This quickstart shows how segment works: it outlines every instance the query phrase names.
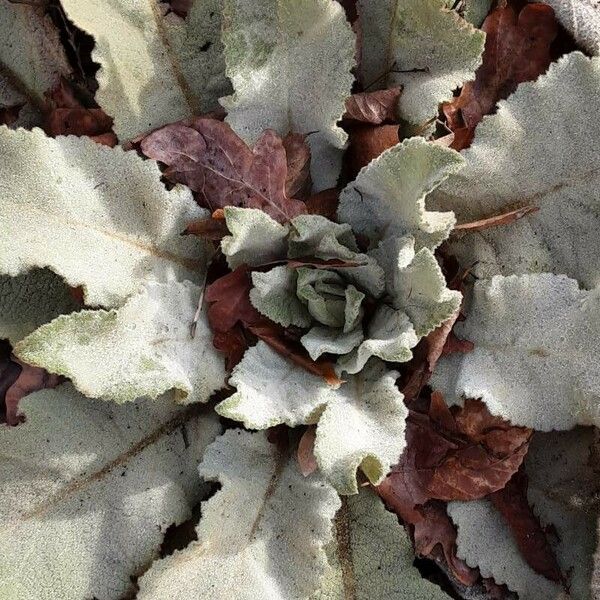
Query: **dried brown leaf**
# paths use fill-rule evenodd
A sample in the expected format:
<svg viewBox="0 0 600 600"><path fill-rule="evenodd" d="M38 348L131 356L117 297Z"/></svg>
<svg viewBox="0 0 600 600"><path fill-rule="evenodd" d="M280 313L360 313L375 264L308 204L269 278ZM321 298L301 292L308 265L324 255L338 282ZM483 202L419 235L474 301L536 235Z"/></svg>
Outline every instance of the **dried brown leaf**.
<svg viewBox="0 0 600 600"><path fill-rule="evenodd" d="M301 473L306 477L318 469L318 465L314 453L314 447L316 436L316 426L309 426L303 434L299 441L297 453L297 458Z"/></svg>
<svg viewBox="0 0 600 600"><path fill-rule="evenodd" d="M357 173L374 159L378 157L381 153L399 143L399 127L396 125L366 125L359 124L348 127L349 139L349 144L346 156L350 179L354 179Z"/></svg>
<svg viewBox="0 0 600 600"><path fill-rule="evenodd" d="M286 153L287 167L287 172L285 184L285 191L288 198L305 199L310 193L312 186L311 173L310 175L311 155L310 148L306 141L306 136L299 134L290 133L283 138L282 142Z"/></svg>
<svg viewBox="0 0 600 600"><path fill-rule="evenodd" d="M471 222L456 225L453 232L466 231L481 231L490 228L510 224L530 214L538 211L539 207L530 205L507 212Z"/></svg>
<svg viewBox="0 0 600 600"><path fill-rule="evenodd" d="M396 87L388 89L354 94L347 99L345 105L346 111L343 116L343 119L349 121L356 121L375 125L379 125L387 121L396 123L397 119L396 115L398 100L401 94L401 88Z"/></svg>

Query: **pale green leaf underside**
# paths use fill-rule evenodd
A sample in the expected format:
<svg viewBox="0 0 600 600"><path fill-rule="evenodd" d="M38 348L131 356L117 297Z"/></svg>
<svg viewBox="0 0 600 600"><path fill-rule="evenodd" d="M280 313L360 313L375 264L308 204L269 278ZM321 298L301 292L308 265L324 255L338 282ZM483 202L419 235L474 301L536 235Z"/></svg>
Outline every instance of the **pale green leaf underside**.
<svg viewBox="0 0 600 600"><path fill-rule="evenodd" d="M217 413L234 420L243 422L246 427L253 429L263 429L284 423L291 427L303 424L315 423L318 419L323 407L334 395L334 391L322 378L312 374L302 367L294 364L272 349L264 341L259 341L257 345L247 350L242 360L234 369L229 383L237 388L237 392L216 406Z"/></svg>
<svg viewBox="0 0 600 600"><path fill-rule="evenodd" d="M224 0L224 18L223 37L228 75L233 82L234 94L220 100L228 112L227 120L236 132L249 143L253 143L265 129L273 129L282 136L290 132L307 134L312 154L312 178L317 190L335 186L341 163L341 151L348 137L336 124L343 114L345 99L350 95L353 78L350 71L354 65L355 39L340 4L326 0Z"/></svg>
<svg viewBox="0 0 600 600"><path fill-rule="evenodd" d="M570 599L591 600L590 580L592 569L592 556L595 545L596 511L592 499L598 484L597 475L590 461L590 450L594 435L592 430L577 429L569 432L538 434L534 436L525 464L529 480L529 499L542 525L555 527L559 542L553 545L561 570L568 578L571 588ZM507 584L510 589L519 593L519 597L529 600L562 600L567 597L561 587L533 571L524 560L509 530L501 516L487 500L466 503L455 502L449 503L449 513L458 528L458 556L465 559L470 566L478 566L484 577L493 577L498 584Z"/></svg>
<svg viewBox="0 0 600 600"><path fill-rule="evenodd" d="M436 116L440 102L450 100L454 90L475 77L475 71L481 63L485 34L477 30L454 12L445 8L446 0L360 0L359 5L363 38L362 48L361 76L364 86L383 81L385 87L404 86L398 105L400 117L412 123L421 124Z"/></svg>
<svg viewBox="0 0 600 600"><path fill-rule="evenodd" d="M8 339L13 345L42 325L50 321L61 314L69 313L80 307L72 298L67 287L59 276L47 270L34 270L16 277L0 276L0 339Z"/></svg>
<svg viewBox="0 0 600 600"><path fill-rule="evenodd" d="M223 486L213 498L203 504L201 521L197 528L198 541L191 543L186 549L155 563L140 580L139 600L226 598L233 594L238 600L287 600L307 597L317 589L322 575L328 566L324 548L332 539L332 521L340 503L337 494L315 473L306 478L301 475L295 460L280 454L277 446L268 442L263 432L251 433L239 430L229 430L207 449L199 473L208 481L219 480Z"/></svg>
<svg viewBox="0 0 600 600"><path fill-rule="evenodd" d="M300 340L303 345L313 360L317 360L322 354L329 353L339 355L344 355L350 352L362 342L364 338L361 326L355 329L346 333L340 329L335 329L324 326L313 326Z"/></svg>
<svg viewBox="0 0 600 600"><path fill-rule="evenodd" d="M205 315L201 314L193 339L190 330L201 289L188 282L173 284L151 284L129 299L123 307L109 311L101 310L87 310L60 317L32 333L16 346L15 353L24 361L70 378L81 392L90 397L121 402L131 401L143 396L154 398L171 389L176 389L178 400L184 403L207 401L210 394L223 385L225 377L224 359L212 346L212 334Z"/></svg>
<svg viewBox="0 0 600 600"><path fill-rule="evenodd" d="M361 489L358 495L345 498L336 517L336 545L332 544L328 553L330 565L322 582L320 590L312 596L311 600L386 600L449 600L449 596L437 586L425 579L413 564L414 555L411 541L395 515L386 510L381 500L370 489Z"/></svg>
<svg viewBox="0 0 600 600"><path fill-rule="evenodd" d="M423 247L434 249L448 236L455 222L452 212L434 212L426 210L425 197L451 174L462 168L463 160L457 152L426 141L422 138L412 138L386 151L361 170L356 180L341 192L338 213L339 220L350 224L355 233L367 235L374 245L383 238L410 235L415 238L417 250Z"/></svg>
<svg viewBox="0 0 600 600"><path fill-rule="evenodd" d="M221 250L226 257L230 268L234 269L243 264L251 266L257 266L284 258L286 254L287 248L285 241L289 231L287 227L280 224L261 210L226 207L224 211L227 227L231 235L224 237L221 243Z"/></svg>
<svg viewBox="0 0 600 600"><path fill-rule="evenodd" d="M600 228L600 123L597 118L598 92L600 88L600 58L590 59L578 52L563 57L535 82L521 84L513 95L500 103L497 114L486 117L478 127L473 145L462 153L467 163L461 172L449 178L432 196L436 208L455 210L459 222L466 222L502 213L521 205L535 205L541 210L511 225L469 234L451 241L450 249L464 265L474 265L474 275L481 277L532 272L552 272L573 277L590 289L600 283L600 256L597 233ZM571 90L567 97L564 93L565 89Z"/></svg>
<svg viewBox="0 0 600 600"><path fill-rule="evenodd" d="M44 93L58 83L61 76L68 77L71 71L59 39L59 34L44 7L13 3L8 0L1 0L0 5L0 108L24 104L13 126L31 126L41 124L44 101Z"/></svg>
<svg viewBox="0 0 600 600"><path fill-rule="evenodd" d="M28 420L17 428L0 428L0 515L3 525L0 535L0 597L9 600L81 600L92 598L121 598L132 593L131 575L145 569L158 553L166 529L173 523L180 523L191 516L191 509L207 490L197 476L196 466L206 447L220 431L219 421L208 413L200 416L189 409L180 409L164 398L143 406L139 403L120 406L88 400L65 384L56 390L37 391L20 402ZM179 432L184 426L186 438Z"/></svg>
<svg viewBox="0 0 600 600"><path fill-rule="evenodd" d="M99 145L87 138L66 137L48 138L39 128L31 132L20 129L15 132L0 126L0 218L2 222L0 241L0 273L14 276L38 267L47 267L60 275L73 287L83 285L87 305L116 306L148 280L163 281L186 279L197 281L205 266L207 253L201 242L181 234L188 221L206 214L194 203L190 191L180 187L167 191L160 179L161 175L156 162L143 160L134 153Z"/></svg>
<svg viewBox="0 0 600 600"><path fill-rule="evenodd" d="M440 361L432 379L432 386L443 391L449 401L460 401L461 396L483 399L492 413L501 416L514 424L531 427L537 430L569 429L577 425L600 424L600 382L596 360L600 353L600 295L597 290L591 291L580 290L576 281L560 275L542 274L505 277L500 276L477 282L467 311L467 319L456 327L456 334L475 343L474 350L464 355L454 354Z"/></svg>
<svg viewBox="0 0 600 600"><path fill-rule="evenodd" d="M203 0L194 2L185 23L173 15L164 18L161 3L147 0L64 0L62 4L71 20L79 27L94 37L96 43L92 58L102 66L97 76L99 85L97 96L99 104L115 121L114 129L120 139L127 140L156 127L216 108L217 97L228 89L225 77L220 36L221 18L221 0Z"/></svg>
<svg viewBox="0 0 600 600"><path fill-rule="evenodd" d="M373 485L380 483L398 459L405 445L404 433L407 410L403 402L403 397L395 383L399 373L387 370L381 361L371 361L360 374L352 377L338 389L325 408L318 424L314 452L321 472L340 494L356 494L358 490L356 478L356 472L359 467Z"/></svg>

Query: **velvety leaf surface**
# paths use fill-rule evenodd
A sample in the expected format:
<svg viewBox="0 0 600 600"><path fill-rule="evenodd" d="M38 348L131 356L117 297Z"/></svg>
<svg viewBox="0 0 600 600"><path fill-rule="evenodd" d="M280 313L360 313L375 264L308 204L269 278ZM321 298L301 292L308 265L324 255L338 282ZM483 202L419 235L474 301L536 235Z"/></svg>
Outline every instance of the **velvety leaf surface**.
<svg viewBox="0 0 600 600"><path fill-rule="evenodd" d="M272 128L282 137L289 133L311 134L307 139L311 149L313 165L312 177L317 192L336 185L341 163L341 151L346 141L346 133L336 125L344 111L344 102L350 94L353 79L350 71L354 64L355 39L339 3L326 0L225 0L223 37L228 75L233 83L234 95L220 99L228 113L227 120L238 134L250 144L256 143L265 129Z"/></svg>
<svg viewBox="0 0 600 600"><path fill-rule="evenodd" d="M197 323L193 338L190 329L201 290L189 282L173 284L150 284L135 295L131 296L121 308L110 310L86 310L59 317L28 336L15 347L15 354L24 361L70 378L78 389L90 397L111 400L121 403L145 396L154 398L173 388L181 403L206 402L211 394L223 385L225 377L223 360L211 345L212 336L204 312Z"/></svg>
<svg viewBox="0 0 600 600"><path fill-rule="evenodd" d="M456 327L457 334L473 342L476 346L472 352L462 355L455 354L441 360L432 379L432 386L443 391L449 402L461 402L460 397L483 399L492 414L498 415L514 423L544 431L555 429L570 429L576 425L598 424L599 416L600 390L594 365L596 360L600 306L598 291L580 290L576 281L560 275L542 274L505 277L500 276L477 282L467 309L467 319Z"/></svg>
<svg viewBox="0 0 600 600"><path fill-rule="evenodd" d="M362 0L358 3L363 38L360 71L363 86L368 87L374 83L380 87L403 86L403 92L399 100L399 116L412 123L422 124L436 115L439 103L452 98L452 91L467 81L472 80L481 60L485 36L455 13L445 8L445 0L384 0L377 2Z"/></svg>
<svg viewBox="0 0 600 600"><path fill-rule="evenodd" d="M595 232L598 227L598 188L600 181L600 125L596 118L597 92L600 86L600 58L589 59L578 51L563 57L534 82L521 84L507 100L500 102L497 114L486 117L478 127L474 144L462 153L467 165L461 172L453 175L432 194L430 203L439 209L454 210L459 222L469 222L525 206L537 206L540 210L509 226L496 228L452 240L449 249L466 266L473 265L473 273L480 278L500 274L553 272L575 278L590 289L600 282L600 255ZM565 85L571 92L565 96Z"/></svg>
<svg viewBox="0 0 600 600"><path fill-rule="evenodd" d="M84 4L76 0L65 0L62 4L68 16L77 26L93 36L96 42L92 58L102 66L98 76L99 89L97 95L98 103L115 121L115 131L120 139L126 141L155 127L216 108L218 96L228 91L228 85L224 75L224 66L220 36L221 18L220 0L205 0L193 3L185 21L174 15L164 17L160 4L143 0L91 0Z"/></svg>
<svg viewBox="0 0 600 600"><path fill-rule="evenodd" d="M23 130L11 131L3 127L0 131L0 212L4 234L0 239L0 273L15 276L37 267L47 267L60 275L73 287L83 285L85 300L90 305L116 306L147 281L172 281L185 278L196 282L206 262L207 253L202 243L191 237L180 236L187 222L202 215L202 211L193 201L189 192L180 187L167 192L161 181L157 165L118 148L107 148L84 138L66 137L51 139L38 129L31 132Z"/></svg>
<svg viewBox="0 0 600 600"><path fill-rule="evenodd" d="M315 591L328 564L324 549L333 539L332 520L340 505L338 495L315 473L306 478L302 476L294 459L280 452L276 445L269 443L263 433L251 433L240 430L229 430L209 447L199 470L204 480L221 482L222 487L217 494L202 506L202 518L197 528L198 540L172 556L156 562L140 580L139 600L162 600L166 597L194 600L200 597L224 598L235 588L236 598L252 600L259 597L268 600L283 600L306 597Z"/></svg>
<svg viewBox="0 0 600 600"><path fill-rule="evenodd" d="M119 406L86 399L67 385L57 389L35 392L20 403L27 420L17 428L0 427L0 472L3 480L0 498L0 514L4 525L0 534L0 595L11 600L51 599L120 598L133 591L131 576L142 571L157 555L166 529L173 523L179 523L191 516L191 508L207 490L196 474L196 466L206 446L220 431L219 421L209 414L199 415L191 409L179 409L163 398L142 407L140 403Z"/></svg>

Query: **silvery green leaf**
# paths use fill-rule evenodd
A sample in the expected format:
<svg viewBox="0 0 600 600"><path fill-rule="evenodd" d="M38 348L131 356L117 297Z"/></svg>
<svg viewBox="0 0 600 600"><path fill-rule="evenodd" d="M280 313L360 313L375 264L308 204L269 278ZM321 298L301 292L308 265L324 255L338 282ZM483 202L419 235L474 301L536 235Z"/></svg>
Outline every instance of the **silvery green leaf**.
<svg viewBox="0 0 600 600"><path fill-rule="evenodd" d="M369 489L363 487L357 495L342 498L342 506L335 517L336 544L330 546L328 555L330 564L319 590L310 600L347 600L350 592L355 600L449 600L449 596L436 585L424 578L413 564L415 559L412 543L408 535L394 514L386 510L381 500Z"/></svg>
<svg viewBox="0 0 600 600"><path fill-rule="evenodd" d="M224 210L226 223L231 235L224 237L221 242L221 250L226 257L230 268L234 269L243 264L251 266L257 266L284 258L287 250L286 239L288 235L288 228L274 220L262 210L232 207L226 207Z"/></svg>
<svg viewBox="0 0 600 600"><path fill-rule="evenodd" d="M288 254L290 258L313 256L324 260L337 259L358 264L356 267L331 268L327 270L339 273L343 278L368 292L375 297L379 297L384 290L384 275L380 266L368 255L360 253L351 226L346 223L335 223L324 217L317 215L302 215L293 219L289 242Z"/></svg>
<svg viewBox="0 0 600 600"><path fill-rule="evenodd" d="M313 360L317 360L322 354L327 353L342 355L349 353L363 341L364 337L361 327L347 332L342 330L321 326L315 326L299 340L306 349Z"/></svg>
<svg viewBox="0 0 600 600"><path fill-rule="evenodd" d="M174 388L181 403L206 402L211 394L223 385L225 377L224 359L212 346L212 332L203 313L197 324L195 336L191 337L190 328L201 292L200 288L188 282L172 284L150 284L131 297L120 309L104 310L86 310L59 317L38 329L17 344L15 354L25 362L68 377L80 391L89 397L111 400L121 403L145 396L154 398Z"/></svg>
<svg viewBox="0 0 600 600"><path fill-rule="evenodd" d="M22 104L15 126L29 127L42 124L45 102L44 94L59 83L61 76L69 77L71 70L59 38L59 33L45 7L11 2L7 0L1 0L0 5L0 107L10 107Z"/></svg>
<svg viewBox="0 0 600 600"><path fill-rule="evenodd" d="M250 292L250 300L253 306L262 314L271 320L285 327L292 325L299 327L308 327L311 323L311 316L306 306L301 302L296 293L297 285L297 272L284 264L265 272L254 271L251 275L254 286Z"/></svg>
<svg viewBox="0 0 600 600"><path fill-rule="evenodd" d="M409 139L387 150L360 171L355 181L347 186L341 193L338 214L339 221L350 224L355 233L369 236L374 247L382 238L412 235L415 239L417 249L424 247L435 249L448 235L455 223L454 215L450 212L434 212L426 210L425 197L450 175L461 168L463 160L457 152L417 137Z"/></svg>
<svg viewBox="0 0 600 600"><path fill-rule="evenodd" d="M368 327L366 338L356 350L338 360L338 366L341 371L353 374L358 373L373 355L386 361L395 362L408 362L412 357L412 348L418 343L419 338L410 319L406 313L400 310L396 310L385 304L381 304L377 308Z"/></svg>
<svg viewBox="0 0 600 600"><path fill-rule="evenodd" d="M135 592L131 576L144 570L159 553L165 532L172 523L179 524L191 517L191 509L209 491L198 476L196 469L206 447L220 432L219 420L209 413L200 414L195 407L181 408L164 398L148 403L133 403L121 406L90 400L80 395L68 383L56 389L36 392L20 401L27 420L16 428L0 427L0 471L2 479L0 498L0 515L3 525L0 535L0 595L7 600L83 600L93 598L124 598Z"/></svg>
<svg viewBox="0 0 600 600"><path fill-rule="evenodd" d="M590 451L594 435L592 430L575 429L567 432L535 433L524 465L529 478L528 497L542 526L556 529L558 541L553 547L560 566L570 585L570 594L566 595L561 586L536 573L523 559L508 527L494 507L486 500L470 502L453 502L449 504L449 513L458 528L458 555L471 566L479 566L483 577L493 577L497 584L505 584L522 598L530 600L561 600L565 598L592 600L590 582L595 541L597 509L594 505L593 495L598 489L597 466L591 462Z"/></svg>
<svg viewBox="0 0 600 600"><path fill-rule="evenodd" d="M0 239L0 273L15 276L37 267L47 267L61 276L72 287L82 286L87 305L117 306L147 281L199 280L206 263L207 251L203 244L189 236L180 236L188 222L205 214L195 203L189 190L179 186L168 192L161 181L161 174L155 161L145 161L134 153L99 145L88 138L64 137L48 138L39 128L31 132L0 127L0 213L3 235Z"/></svg>
<svg viewBox="0 0 600 600"><path fill-rule="evenodd" d="M405 311L411 319L417 336L422 337L434 330L458 310L462 299L461 293L447 288L446 281L439 265L432 251L424 247L415 254L414 249L414 239L410 237L405 238L388 238L382 241L378 247L372 254L386 272L387 291L392 300L394 308Z"/></svg>
<svg viewBox="0 0 600 600"><path fill-rule="evenodd" d="M599 189L600 183L600 123L596 116L597 97L600 86L600 58L590 59L578 52L564 56L534 82L521 84L513 95L500 103L496 114L484 118L478 127L474 142L463 154L467 165L461 172L449 178L434 194L436 208L455 210L459 222L467 222L504 213L516 206L533 205L540 210L512 224L474 233L461 234L460 238L451 240L450 251L457 256L463 265L473 265L473 273L480 278L499 274L552 272L573 277L590 289L600 283L600 256L597 233L600 228ZM572 91L566 100L564 95L565 85Z"/></svg>
<svg viewBox="0 0 600 600"><path fill-rule="evenodd" d="M139 581L138 600L163 600L174 597L179 600L218 599L234 596L238 600L289 600L293 598L306 598L315 592L328 565L324 549L333 539L332 520L341 503L334 489L325 484L318 472L303 478L295 461L269 442L263 432L253 433L240 430L229 430L207 449L200 470L201 477L209 481L218 481L223 485L215 496L202 504L202 517L197 528L197 539L186 548L154 563Z"/></svg>
<svg viewBox="0 0 600 600"><path fill-rule="evenodd" d="M0 276L0 339L8 339L13 345L40 326L50 321L61 314L69 313L79 308L77 304L71 296L67 287L62 279L51 271L37 269L16 277Z"/></svg>
<svg viewBox="0 0 600 600"><path fill-rule="evenodd" d="M600 351L600 295L598 290L588 291L579 289L577 282L564 276L548 274L499 277L477 282L466 310L467 319L455 327L457 336L474 342L475 348L471 353L450 356L441 360L432 379L432 386L443 391L447 401L459 402L461 397L482 398L491 412L518 425L531 427L537 430L569 429L577 425L600 424L600 381L595 364Z"/></svg>
<svg viewBox="0 0 600 600"><path fill-rule="evenodd" d="M399 100L399 116L412 123L421 124L436 116L440 102L451 100L454 90L475 77L475 71L480 66L484 45L485 35L445 6L447 0L359 0L359 8L363 38L362 43L361 78L365 87L376 83L385 87L402 86L403 92Z"/></svg>
<svg viewBox="0 0 600 600"><path fill-rule="evenodd" d="M321 472L340 494L357 494L356 470L360 468L372 484L376 485L381 482L390 469L397 461L405 445L404 432L408 410L403 403L403 396L396 385L397 372L388 370L382 362L373 360L359 374L352 377L336 391L335 395L326 405L317 425L314 453Z"/></svg>
<svg viewBox="0 0 600 600"><path fill-rule="evenodd" d="M68 16L76 26L93 36L96 43L91 57L102 66L97 76L99 87L96 96L100 105L114 120L114 130L121 139L129 139L159 126L217 108L217 97L229 89L224 74L224 65L220 35L221 21L221 0L203 0L192 3L186 22L173 15L164 16L160 3L142 0L65 0L61 3Z"/></svg>
<svg viewBox="0 0 600 600"><path fill-rule="evenodd" d="M600 6L596 0L541 0L545 3L549 5L554 9L557 19L561 24L573 37L580 46L592 55L600 55Z"/></svg>
<svg viewBox="0 0 600 600"><path fill-rule="evenodd" d="M257 345L247 350L242 360L234 369L229 384L237 388L237 392L217 405L216 410L219 414L230 419L243 422L246 427L253 429L263 429L284 423L291 427L303 424L311 424L317 421L324 405L333 397L334 390L322 378L293 363L272 349L264 341L259 341Z"/></svg>
<svg viewBox="0 0 600 600"><path fill-rule="evenodd" d="M350 95L353 78L350 72L355 63L355 38L340 5L329 0L225 0L223 35L228 76L233 82L234 94L220 100L228 113L227 120L238 134L248 143L253 144L265 129L274 129L281 137L291 132L311 135L307 139L311 147L313 169L312 178L317 191L335 186L341 165L341 154L348 135L337 125L345 109L345 100Z"/></svg>
<svg viewBox="0 0 600 600"><path fill-rule="evenodd" d="M445 0L446 7L450 9L455 8L463 17L467 21L476 27L480 27L488 14L492 6L493 0L463 0L459 3L455 0Z"/></svg>

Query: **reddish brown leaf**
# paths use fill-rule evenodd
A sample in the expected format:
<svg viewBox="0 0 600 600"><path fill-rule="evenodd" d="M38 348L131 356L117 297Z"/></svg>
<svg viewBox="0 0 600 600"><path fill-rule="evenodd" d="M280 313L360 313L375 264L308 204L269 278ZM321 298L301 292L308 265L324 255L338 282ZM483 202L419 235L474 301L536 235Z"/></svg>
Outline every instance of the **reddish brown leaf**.
<svg viewBox="0 0 600 600"><path fill-rule="evenodd" d="M228 332L238 323L249 325L259 323L263 318L251 304L249 298L249 293L252 286L247 266L240 266L232 272L218 279L206 288L205 297L206 302L210 304L207 314L210 325L213 331L223 333Z"/></svg>
<svg viewBox="0 0 600 600"><path fill-rule="evenodd" d="M379 125L387 121L393 122L397 122L397 109L398 99L401 94L402 89L397 87L388 89L354 94L348 98L345 103L345 107L346 111L343 116L344 120L356 121L375 125Z"/></svg>
<svg viewBox="0 0 600 600"><path fill-rule="evenodd" d="M511 479L504 488L490 495L490 500L505 519L510 529L521 554L530 566L538 573L555 582L563 582L563 577L555 555L543 529L529 504L527 497L527 488L528 482L526 474L521 468Z"/></svg>
<svg viewBox="0 0 600 600"><path fill-rule="evenodd" d="M349 136L349 146L347 151L346 158L350 172L350 178L353 179L360 170L387 149L399 143L398 125L356 125L348 128Z"/></svg>
<svg viewBox="0 0 600 600"><path fill-rule="evenodd" d="M317 214L325 217L331 220L335 221L339 202L339 190L335 188L329 188L310 196L306 201L306 209L308 214Z"/></svg>
<svg viewBox="0 0 600 600"><path fill-rule="evenodd" d="M188 124L176 123L161 128L151 133L141 141L141 149L144 154L167 165L165 176L172 181L187 185L198 194L199 201L212 211L227 206L238 206L262 209L279 222L284 222L307 211L304 203L299 200L288 198L285 191L287 172L286 152L281 139L271 130L265 131L251 150L233 131L228 124L210 118L196 118Z"/></svg>
<svg viewBox="0 0 600 600"><path fill-rule="evenodd" d="M217 219L212 216L208 218L200 219L189 222L184 232L186 234L195 235L213 241L219 241L224 237L229 234L229 232L225 223L222 219Z"/></svg>
<svg viewBox="0 0 600 600"><path fill-rule="evenodd" d="M526 5L518 14L512 6L498 8L491 12L481 27L486 33L485 49L482 64L477 71L475 81L465 84L460 95L451 102L444 104L443 109L449 127L456 133L452 147L458 150L469 146L472 140L474 129L484 116L491 113L499 100L508 97L516 88L519 83L533 80L546 71L551 61L550 47L557 35L558 28L553 9L545 4L536 3Z"/></svg>
<svg viewBox="0 0 600 600"><path fill-rule="evenodd" d="M430 499L446 500L472 500L481 498L503 487L520 466L526 453L532 431L523 427L516 427L498 417L492 416L483 402L471 399L466 401L464 407L453 407L449 409L440 394L433 393L426 413L410 410L407 420L406 439L407 444L398 464L394 467L382 485L386 498L393 496L405 506L398 514L407 515L418 506Z"/></svg>
<svg viewBox="0 0 600 600"><path fill-rule="evenodd" d="M285 190L287 198L305 199L310 192L312 187L312 183L310 171L311 161L311 155L310 148L306 141L306 136L299 134L290 133L283 138L282 142L286 152L287 168L287 173L285 185Z"/></svg>
<svg viewBox="0 0 600 600"><path fill-rule="evenodd" d="M340 259L320 259L313 257L301 257L296 259L291 259L287 261L287 266L293 269L307 266L317 268L337 268L335 269L344 268L352 268L362 266L366 263L362 263L354 261L348 261Z"/></svg>
<svg viewBox="0 0 600 600"><path fill-rule="evenodd" d="M539 207L529 205L524 207L520 208L501 214L471 222L457 225L455 226L454 231L479 231L494 227L512 223L522 218L527 215L538 211Z"/></svg>
<svg viewBox="0 0 600 600"><path fill-rule="evenodd" d="M231 329L225 332L215 332L213 338L213 344L216 349L226 356L226 367L229 372L241 361L245 352L249 348L249 343L244 334L243 327L238 324Z"/></svg>
<svg viewBox="0 0 600 600"><path fill-rule="evenodd" d="M301 438L298 445L297 458L301 473L306 477L315 471L318 467L315 455L314 454L314 447L316 435L316 426L309 426L304 433Z"/></svg>
<svg viewBox="0 0 600 600"><path fill-rule="evenodd" d="M101 108L86 108L78 101L71 87L67 81L63 79L51 91L46 93L49 109L45 117L44 129L48 135L55 137L59 135L72 135L89 137L97 143L114 147L118 142L116 135L112 131L113 120Z"/></svg>
<svg viewBox="0 0 600 600"><path fill-rule="evenodd" d="M478 569L471 568L462 560L457 557L456 550L456 543L457 533L453 523L447 514L445 506L438 502L431 502L420 509L422 515L420 520L414 523L414 536L415 552L422 557L434 558L440 550L445 561L452 573L461 584L468 586L474 585L479 578Z"/></svg>
<svg viewBox="0 0 600 600"><path fill-rule="evenodd" d="M25 104L18 104L12 106L0 107L0 125L5 125L9 126L15 122L18 118L20 111Z"/></svg>
<svg viewBox="0 0 600 600"><path fill-rule="evenodd" d="M179 16L183 18L187 17L187 15L191 7L193 0L169 0L170 10Z"/></svg>

